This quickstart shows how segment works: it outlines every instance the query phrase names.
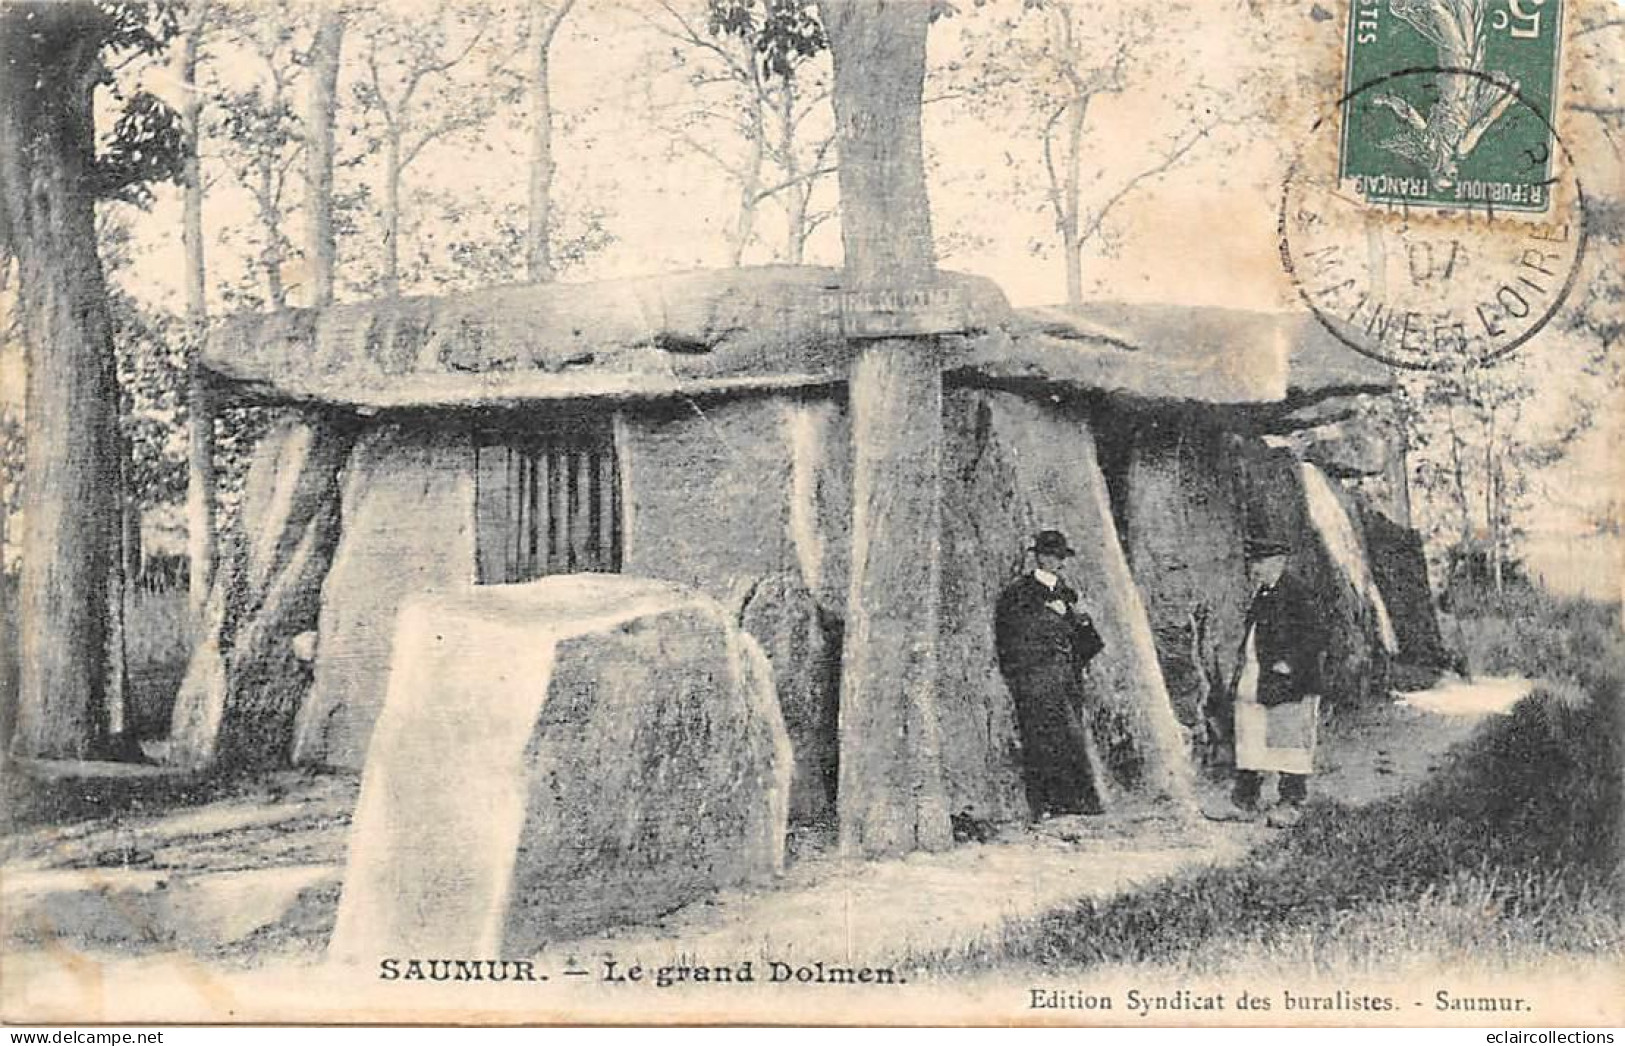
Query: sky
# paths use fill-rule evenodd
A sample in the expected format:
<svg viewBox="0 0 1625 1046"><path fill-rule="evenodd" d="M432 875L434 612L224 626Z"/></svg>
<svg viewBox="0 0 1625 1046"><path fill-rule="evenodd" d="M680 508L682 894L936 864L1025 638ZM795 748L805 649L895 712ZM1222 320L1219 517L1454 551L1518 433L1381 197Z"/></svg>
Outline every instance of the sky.
<svg viewBox="0 0 1625 1046"><path fill-rule="evenodd" d="M618 241L570 279L611 278L726 263L725 235L737 193L708 161L695 155L670 157L659 129L683 84L672 76L650 75L660 64L662 40L648 29L651 0L581 0L554 48L554 103L565 127L558 139L562 197L605 203ZM1120 211L1121 248L1116 257L1093 260L1086 275L1104 297L1165 300L1174 286L1189 303L1282 308L1287 287L1276 263L1274 201L1281 174L1282 137L1309 123L1309 107L1275 124L1250 127L1127 198ZM945 266L989 276L1020 306L1064 299L1062 258L1053 250L1035 254L1033 243L1053 241L1053 226L1037 192L1012 193L1006 153L1036 170L1037 138L992 118L980 119L950 100L927 106L926 141L936 161L930 186L937 232L970 228L988 238L978 250L946 258ZM1210 2L1196 16L1171 25L1184 34L1177 83L1132 83L1126 94L1097 101L1091 113L1091 157L1105 162L1098 192L1108 195L1150 157L1157 141L1143 131L1172 125L1171 99L1183 85L1207 79L1222 87L1239 74L1232 57L1248 23L1245 5ZM416 186L444 185L495 200L521 198L529 152L522 126L485 128L476 139L431 147L410 177ZM179 294L178 202L170 189L141 225L155 268L144 270L145 292L158 296ZM964 3L960 13L933 25L930 63L941 70L967 39L994 29L1017 5ZM221 181L207 199L205 220L212 233L246 219L247 196ZM808 262L840 264L839 228L831 222L813 236ZM146 84L169 98L179 95L173 75L149 74ZM376 173L365 164L339 176L357 181ZM762 221L770 230L779 219L769 208ZM833 178L821 191L833 201ZM210 266L231 264L217 254ZM242 76L253 67L243 55Z"/></svg>
<svg viewBox="0 0 1625 1046"><path fill-rule="evenodd" d="M1183 9L1167 2L1144 6L1162 17L1155 68L1133 73L1122 94L1101 97L1090 110L1088 168L1096 171L1088 199L1105 199L1154 158L1163 136L1185 119L1180 101L1202 88L1240 104L1259 77L1276 85L1266 116L1224 132L1179 166L1125 198L1113 221L1115 251L1086 260L1085 281L1090 297L1262 309L1297 307L1278 260L1276 210L1287 161L1320 112L1340 94L1341 24L1316 5L1295 0L1200 0ZM682 76L667 71L669 43L649 28L653 0L579 0L554 48L554 102L558 116L558 195L567 211L587 203L604 209L616 241L564 279L603 279L726 264L726 239L737 192L710 162L692 151L672 153L667 129L685 98ZM934 226L947 250L943 267L990 277L1017 306L1064 300L1063 264L1037 181L1039 154L1031 119L1006 106L981 111L950 98L926 106L925 125ZM517 119L427 149L407 188L452 192L496 206L523 202L529 149L522 124ZM1546 479L1551 507L1533 544L1572 560L1578 522L1617 489L1620 411L1613 409L1572 460ZM971 44L1034 29L1016 0L959 0L957 13L932 28L927 95L950 92L959 82L948 70ZM161 187L151 212L131 215L142 254L134 290L151 303L179 307L182 268L178 192ZM215 310L225 308L218 288L241 276L247 261L228 236L251 219L247 196L217 161L204 212ZM1578 353L1555 332L1527 345L1546 379L1542 393L1558 405L1566 395ZM214 63L226 83L241 87L259 75L249 52L225 44ZM838 225L831 221L814 233L806 261L840 265ZM340 192L378 178L376 155L339 170ZM145 71L144 85L173 101L180 93L172 68ZM15 354L0 354L0 388L14 397L22 387ZM1551 569L1590 583L1600 572L1589 562ZM768 206L760 223L770 236L783 220ZM819 190L819 206L834 205L834 181ZM398 0L401 10L433 8L428 0ZM347 98L357 66L351 62L339 87ZM1618 564L1617 540L1608 545L1603 564ZM766 247L757 247L745 261L769 260Z"/></svg>

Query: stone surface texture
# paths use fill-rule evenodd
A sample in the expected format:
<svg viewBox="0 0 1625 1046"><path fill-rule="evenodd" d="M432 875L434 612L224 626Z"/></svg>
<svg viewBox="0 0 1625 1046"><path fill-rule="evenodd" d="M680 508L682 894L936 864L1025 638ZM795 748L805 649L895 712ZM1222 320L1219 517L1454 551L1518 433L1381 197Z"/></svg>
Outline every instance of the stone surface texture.
<svg viewBox="0 0 1625 1046"><path fill-rule="evenodd" d="M322 587L314 679L296 723L293 752L296 763L360 769L372 727L384 699L397 610L407 596L454 591L470 585L475 577L473 446L466 430L387 423L373 427L358 441L343 471L341 512L344 528Z"/></svg>
<svg viewBox="0 0 1625 1046"><path fill-rule="evenodd" d="M331 955L370 964L383 955L528 957L558 936L648 919L725 887L766 882L782 869L792 759L768 664L756 642L735 626L721 604L679 585L617 575L571 575L410 599L400 615L386 703L368 754Z"/></svg>
<svg viewBox="0 0 1625 1046"><path fill-rule="evenodd" d="M277 421L256 445L240 508L242 541L228 545L205 609L204 628L177 696L171 722L169 762L190 768L219 767L238 769L283 765L289 760L297 713L311 684L311 666L296 653L294 639L316 626L322 585L340 535L338 475L354 439L352 427L315 414L290 414Z"/></svg>

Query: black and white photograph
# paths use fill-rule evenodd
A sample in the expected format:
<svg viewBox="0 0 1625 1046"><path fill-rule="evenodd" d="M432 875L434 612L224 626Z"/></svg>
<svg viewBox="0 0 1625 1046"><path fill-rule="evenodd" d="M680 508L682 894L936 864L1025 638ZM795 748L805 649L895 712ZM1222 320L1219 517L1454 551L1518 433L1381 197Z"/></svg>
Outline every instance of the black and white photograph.
<svg viewBox="0 0 1625 1046"><path fill-rule="evenodd" d="M1554 1029L1625 1025L1625 7L1615 0L0 0L0 1022L12 1025L767 1025Z"/></svg>

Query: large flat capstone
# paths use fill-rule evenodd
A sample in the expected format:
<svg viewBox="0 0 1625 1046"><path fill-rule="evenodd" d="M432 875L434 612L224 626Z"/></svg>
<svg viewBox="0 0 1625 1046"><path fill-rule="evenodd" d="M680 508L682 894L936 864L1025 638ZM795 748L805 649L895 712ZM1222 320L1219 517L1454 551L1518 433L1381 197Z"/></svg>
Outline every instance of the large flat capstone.
<svg viewBox="0 0 1625 1046"><path fill-rule="evenodd" d="M367 756L331 954L341 961L374 962L383 955L525 956L550 940L656 916L722 887L769 879L782 869L792 758L768 663L756 642L730 622L720 603L675 584L616 575L566 575L528 583L420 596L406 601L397 622L387 695Z"/></svg>

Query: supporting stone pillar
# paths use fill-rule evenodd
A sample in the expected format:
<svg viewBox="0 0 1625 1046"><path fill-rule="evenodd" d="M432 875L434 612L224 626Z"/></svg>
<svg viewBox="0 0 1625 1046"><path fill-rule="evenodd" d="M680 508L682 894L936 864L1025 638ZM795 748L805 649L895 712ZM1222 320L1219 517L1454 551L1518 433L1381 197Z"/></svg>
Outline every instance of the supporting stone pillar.
<svg viewBox="0 0 1625 1046"><path fill-rule="evenodd" d="M871 856L948 847L951 837L937 734L937 650L940 568L942 421L942 380L934 345L929 341L885 341L868 345L854 368L851 385L853 472L852 556L842 679L838 805L842 851Z"/></svg>

